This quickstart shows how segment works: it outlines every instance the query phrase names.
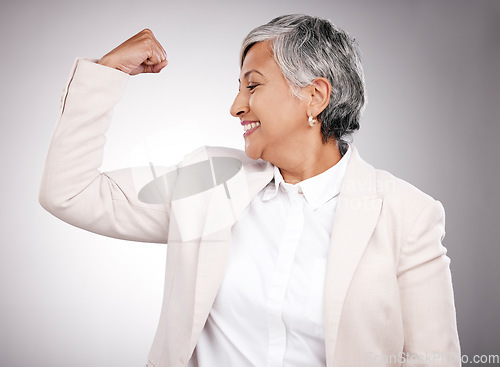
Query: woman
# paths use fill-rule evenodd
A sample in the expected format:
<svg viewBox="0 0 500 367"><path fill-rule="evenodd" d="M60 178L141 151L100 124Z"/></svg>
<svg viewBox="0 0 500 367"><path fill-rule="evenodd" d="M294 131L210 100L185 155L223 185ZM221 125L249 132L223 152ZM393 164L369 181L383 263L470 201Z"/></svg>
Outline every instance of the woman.
<svg viewBox="0 0 500 367"><path fill-rule="evenodd" d="M244 128L245 153L228 148L204 147L189 155L173 170L132 169L102 173L98 171L111 111L123 91L129 75L160 71L167 65L166 53L148 29L120 45L96 63L78 59L63 99L62 113L50 146L39 199L46 209L71 224L104 235L131 240L168 243L164 300L159 324L147 366L356 366L409 364L459 366L459 349L449 262L441 242L444 235L444 212L441 204L405 182L368 165L345 139L357 128L364 101L364 81L355 40L326 20L302 15L283 16L253 30L244 40L241 55L240 89L230 110Z"/></svg>

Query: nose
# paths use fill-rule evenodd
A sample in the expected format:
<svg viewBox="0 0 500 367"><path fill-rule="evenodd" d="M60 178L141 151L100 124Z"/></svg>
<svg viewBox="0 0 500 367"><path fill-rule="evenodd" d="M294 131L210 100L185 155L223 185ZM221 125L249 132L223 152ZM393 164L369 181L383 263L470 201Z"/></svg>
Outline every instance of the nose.
<svg viewBox="0 0 500 367"><path fill-rule="evenodd" d="M240 91L239 91L235 98L235 99L230 109L230 111L231 115L235 117L239 117L249 112L248 98L245 97L244 92Z"/></svg>

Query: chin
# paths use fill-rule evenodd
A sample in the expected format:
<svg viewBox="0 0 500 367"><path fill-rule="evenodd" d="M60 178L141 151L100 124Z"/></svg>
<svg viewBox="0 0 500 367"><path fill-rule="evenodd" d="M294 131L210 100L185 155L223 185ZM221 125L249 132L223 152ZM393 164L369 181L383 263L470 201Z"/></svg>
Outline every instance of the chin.
<svg viewBox="0 0 500 367"><path fill-rule="evenodd" d="M259 160L257 159L261 158L261 155L259 151L250 147L246 145L245 146L245 152L248 157L254 160Z"/></svg>

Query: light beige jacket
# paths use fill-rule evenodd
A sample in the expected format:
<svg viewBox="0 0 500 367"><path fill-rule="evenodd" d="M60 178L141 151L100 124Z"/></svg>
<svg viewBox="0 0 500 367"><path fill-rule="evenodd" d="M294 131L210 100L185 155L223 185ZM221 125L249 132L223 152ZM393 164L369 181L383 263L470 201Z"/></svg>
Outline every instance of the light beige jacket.
<svg viewBox="0 0 500 367"><path fill-rule="evenodd" d="M242 151L225 148L204 147L188 156L173 172L174 182L160 187L162 201L152 204L140 199L139 191L153 179L150 167L129 169L103 173L99 172L105 140L104 134L110 124L112 107L119 101L128 79L127 74L83 60L77 60L62 99L61 115L54 132L47 159L40 192L40 202L48 211L65 221L81 228L108 236L136 241L168 243L167 263L163 304L156 336L149 356L148 367L186 366L193 352L222 280L231 242L231 226L250 201L273 178L273 168L268 162L249 160ZM441 242L444 235L444 211L441 204L407 183L369 165L361 159L355 147L351 146L353 151L342 187L332 234L324 293L324 319L327 367L416 365L421 366L459 366L459 348L449 259ZM212 162L219 157L232 157L242 165L235 175L215 183L212 188L183 198L176 195L175 180L182 175L182 168L201 162Z"/></svg>

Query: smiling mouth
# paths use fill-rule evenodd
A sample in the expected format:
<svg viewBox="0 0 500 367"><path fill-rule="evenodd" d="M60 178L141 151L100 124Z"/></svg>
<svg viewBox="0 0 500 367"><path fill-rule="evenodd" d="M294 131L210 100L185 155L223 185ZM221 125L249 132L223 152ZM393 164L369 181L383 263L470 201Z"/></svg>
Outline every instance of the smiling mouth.
<svg viewBox="0 0 500 367"><path fill-rule="evenodd" d="M244 132L243 137L245 137L252 133L254 131L260 126L260 122L256 121L243 121L241 123L244 129Z"/></svg>

